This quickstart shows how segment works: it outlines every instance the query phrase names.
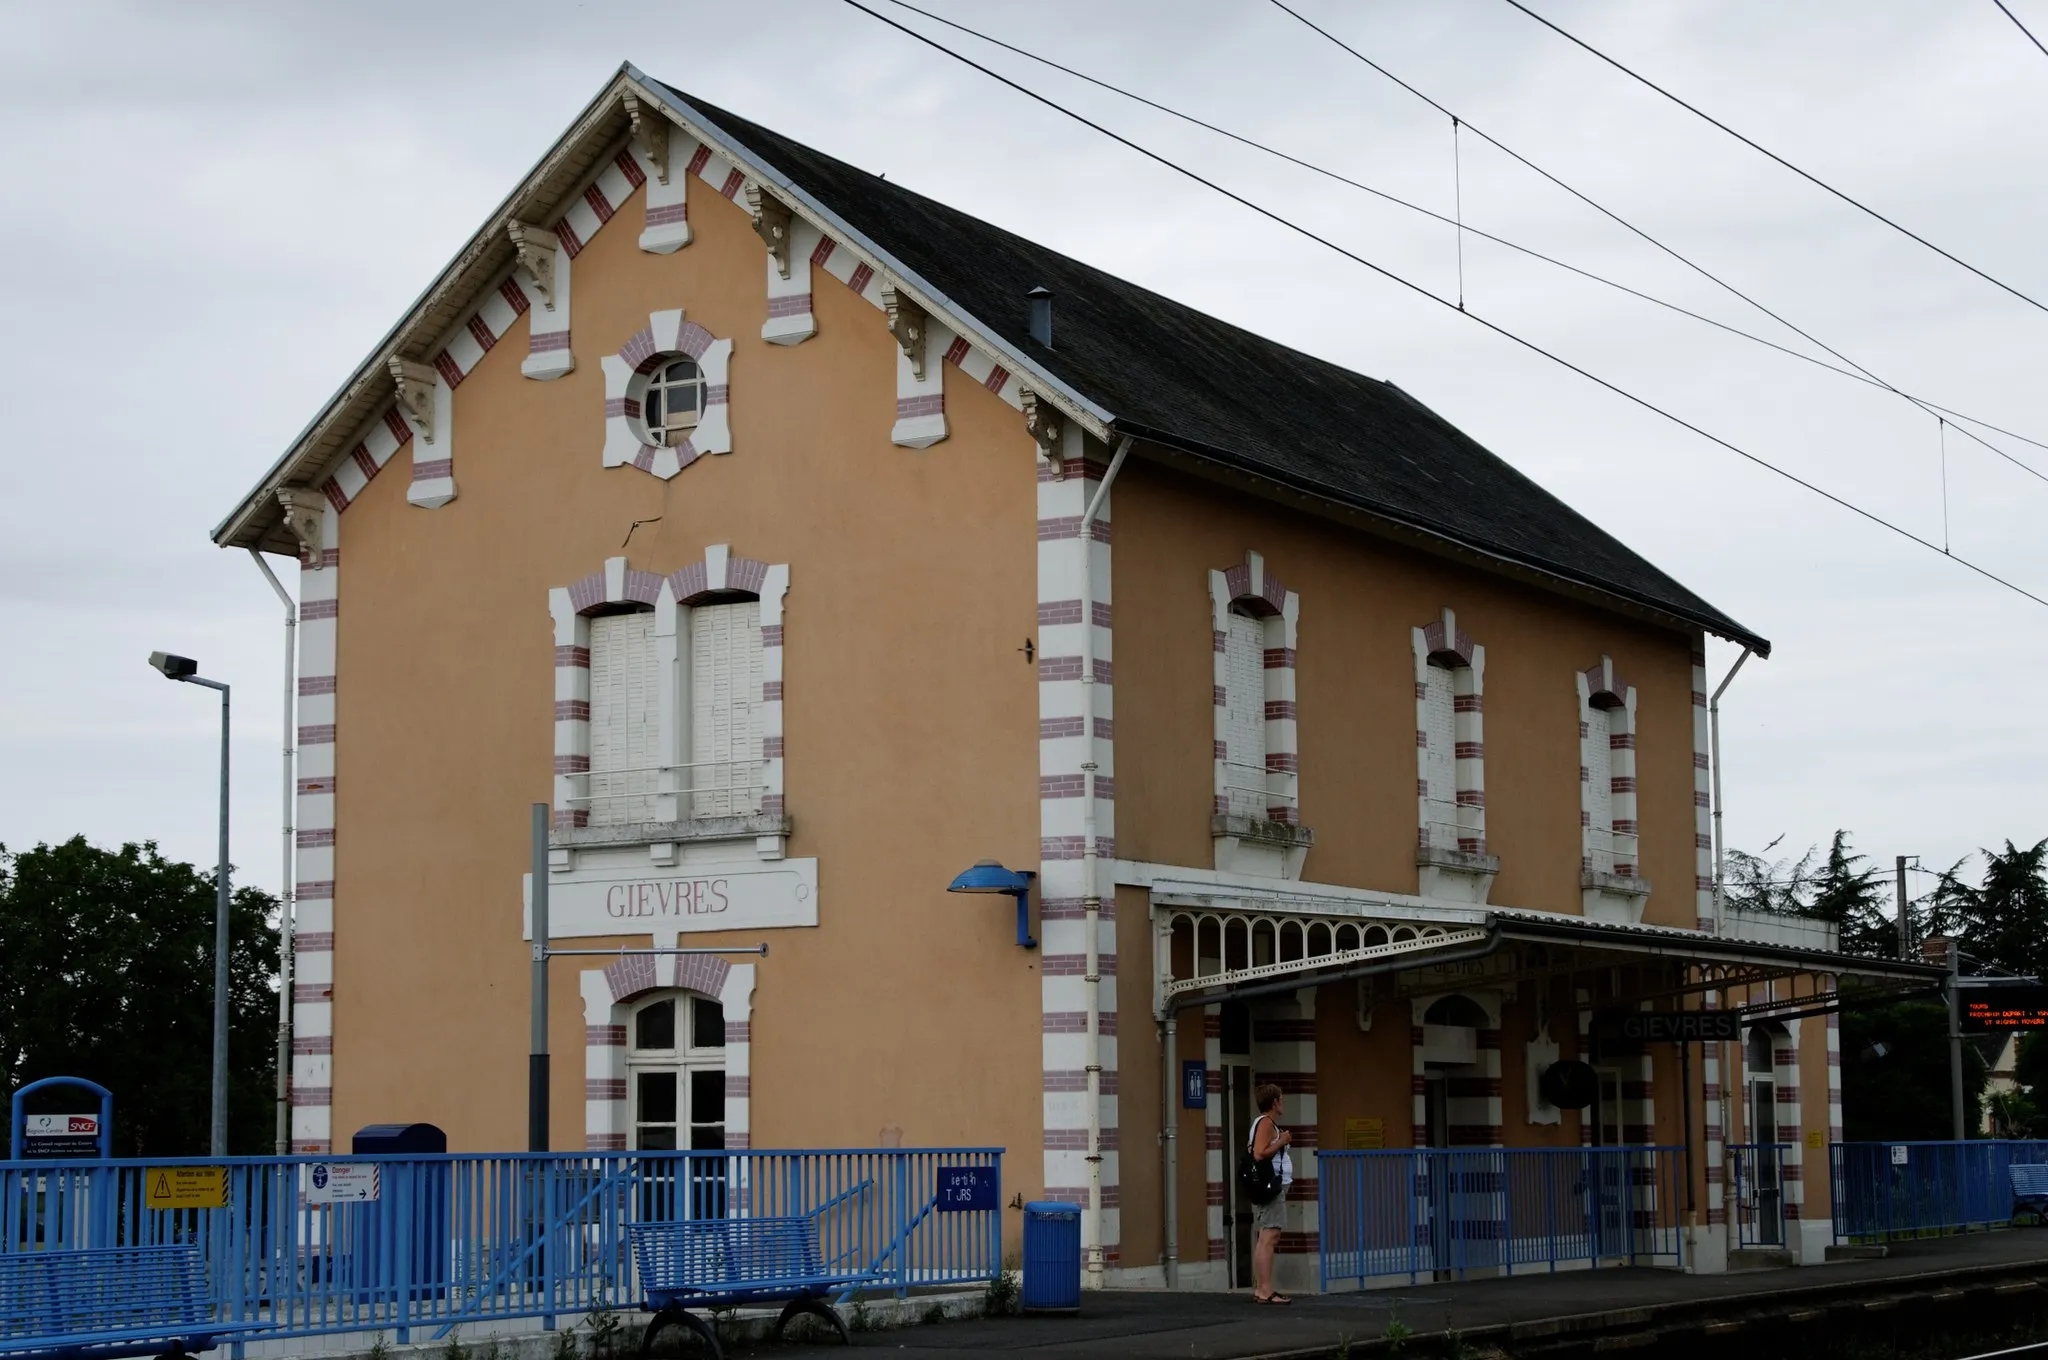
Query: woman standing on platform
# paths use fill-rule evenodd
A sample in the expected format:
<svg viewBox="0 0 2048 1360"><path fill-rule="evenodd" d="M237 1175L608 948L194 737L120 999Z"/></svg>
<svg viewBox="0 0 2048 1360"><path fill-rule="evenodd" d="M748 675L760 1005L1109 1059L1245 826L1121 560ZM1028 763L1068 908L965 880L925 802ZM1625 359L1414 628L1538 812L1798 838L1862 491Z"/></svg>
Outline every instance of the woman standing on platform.
<svg viewBox="0 0 2048 1360"><path fill-rule="evenodd" d="M1249 1142L1250 1154L1258 1161L1272 1160L1279 1179L1278 1193L1268 1202L1256 1206L1253 1221L1254 1303L1266 1305L1291 1304L1291 1297L1278 1293L1273 1286L1274 1258L1285 1220L1285 1206L1293 1172L1290 1153L1292 1134L1278 1125L1283 1112L1283 1094L1278 1086L1270 1083L1259 1086L1254 1094L1259 1113L1253 1124Z"/></svg>

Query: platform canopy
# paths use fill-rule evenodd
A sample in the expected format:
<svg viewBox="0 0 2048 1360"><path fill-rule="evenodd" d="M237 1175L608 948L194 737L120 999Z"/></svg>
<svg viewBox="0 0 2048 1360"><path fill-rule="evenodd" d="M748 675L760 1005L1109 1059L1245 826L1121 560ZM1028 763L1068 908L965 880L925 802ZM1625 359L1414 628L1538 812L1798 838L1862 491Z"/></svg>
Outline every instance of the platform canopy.
<svg viewBox="0 0 2048 1360"><path fill-rule="evenodd" d="M1150 882L1155 947L1154 1008L1160 1018L1184 1009L1354 979L1378 979L1388 995L1425 996L1577 976L1608 978L1603 1004L1682 1003L1687 996L1741 989L1745 1019L1784 1019L1836 1010L1843 1005L1842 979L1852 979L1851 1001L1876 1001L1929 993L1938 988L1947 970L1922 963L1861 957L1756 936L1822 933L1800 918L1744 928L1749 936L1598 920L1552 912L1451 904L1303 884L1276 890L1163 877Z"/></svg>

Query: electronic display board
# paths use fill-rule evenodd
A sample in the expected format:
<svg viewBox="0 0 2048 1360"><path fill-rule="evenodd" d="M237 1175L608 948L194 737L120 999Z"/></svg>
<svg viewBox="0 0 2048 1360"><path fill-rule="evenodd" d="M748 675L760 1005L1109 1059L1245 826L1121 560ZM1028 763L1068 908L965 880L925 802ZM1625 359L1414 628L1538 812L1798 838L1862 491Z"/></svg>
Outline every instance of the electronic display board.
<svg viewBox="0 0 2048 1360"><path fill-rule="evenodd" d="M2031 1029L2048 1029L2048 987L2027 983L1962 988L1960 994L1962 1031L1972 1033L1991 1033Z"/></svg>

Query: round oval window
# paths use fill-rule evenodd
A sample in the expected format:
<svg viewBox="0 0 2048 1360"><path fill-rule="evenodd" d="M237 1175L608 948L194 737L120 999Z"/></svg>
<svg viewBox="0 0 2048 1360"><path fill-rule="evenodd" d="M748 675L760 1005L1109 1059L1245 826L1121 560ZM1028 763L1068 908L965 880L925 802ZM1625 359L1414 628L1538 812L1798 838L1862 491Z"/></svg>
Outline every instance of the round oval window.
<svg viewBox="0 0 2048 1360"><path fill-rule="evenodd" d="M642 402L642 412L650 443L671 446L681 445L699 422L703 408L704 384L701 370L695 362L686 357L662 361L650 373Z"/></svg>

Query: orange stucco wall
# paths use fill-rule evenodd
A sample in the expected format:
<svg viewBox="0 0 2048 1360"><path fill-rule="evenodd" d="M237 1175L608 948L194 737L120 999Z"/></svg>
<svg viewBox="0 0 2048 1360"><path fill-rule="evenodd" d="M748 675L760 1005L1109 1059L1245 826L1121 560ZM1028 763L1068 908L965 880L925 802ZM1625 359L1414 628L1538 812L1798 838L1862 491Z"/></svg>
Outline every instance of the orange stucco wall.
<svg viewBox="0 0 2048 1360"><path fill-rule="evenodd" d="M1417 826L1414 677L1410 629L1437 621L1446 606L1485 652L1487 842L1502 864L1490 898L1493 904L1580 912L1579 758L1574 674L1612 655L1618 675L1639 690L1638 774L1642 872L1653 884L1645 921L1690 927L1695 921L1691 638L1386 543L1318 518L1214 487L1152 463L1133 462L1115 488L1117 667L1118 854L1124 858L1195 866L1211 862L1212 636L1207 572L1243 563L1248 549L1264 553L1267 571L1300 595L1297 685L1301 820L1319 833L1301 876L1316 882L1414 893Z"/></svg>
<svg viewBox="0 0 2048 1360"><path fill-rule="evenodd" d="M785 658L789 854L819 860L819 927L775 932L754 993L752 1138L760 1146L872 1145L890 1128L907 1144L1001 1143L1012 1149L1007 1186L1039 1183L1039 981L1035 956L1014 948L1005 911L944 893L952 874L981 855L1031 865L1038 839L1036 676L1019 649L1035 629L1034 449L1014 409L948 370L949 440L922 452L892 446L895 348L879 312L820 270L815 276L818 335L795 348L762 343L764 251L741 209L714 193L692 192L693 245L666 257L637 250L638 196L574 260L575 373L546 384L521 377L525 322L506 334L455 393L453 448L459 499L432 512L405 503L408 449L348 509L341 529L334 1124L338 1144L365 1122L419 1118L443 1125L459 1150L523 1146L528 961L519 926L529 804L551 798L553 644L546 592L595 571L622 546L634 567L666 573L701 559L708 543L790 568ZM732 337L732 454L703 458L667 483L630 468L604 470L601 357L646 324L650 310L678 306L719 337ZM584 1022L574 959L552 973L553 1145L583 1146Z"/></svg>

